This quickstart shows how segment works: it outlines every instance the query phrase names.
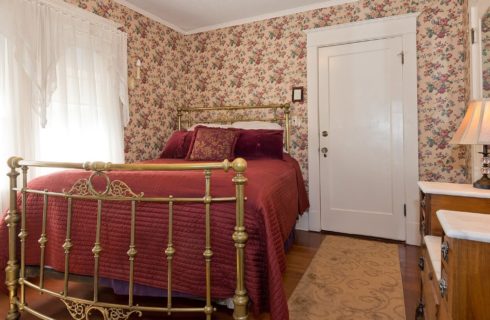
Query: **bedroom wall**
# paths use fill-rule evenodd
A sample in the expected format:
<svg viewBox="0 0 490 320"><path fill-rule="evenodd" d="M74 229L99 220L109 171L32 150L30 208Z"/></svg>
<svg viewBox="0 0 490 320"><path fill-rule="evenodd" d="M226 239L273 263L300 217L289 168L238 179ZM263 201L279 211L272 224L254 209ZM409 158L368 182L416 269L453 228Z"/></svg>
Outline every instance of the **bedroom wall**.
<svg viewBox="0 0 490 320"><path fill-rule="evenodd" d="M466 38L468 25L466 0L362 0L354 4L348 4L192 35L186 36L183 50L185 54L180 92L180 105L199 106L290 102L292 86L306 86L306 36L301 30L420 11L417 32L418 70L419 146L420 180L455 182L468 182L468 148L449 145L450 138L457 128L464 114L465 104L469 96L469 81ZM301 118L301 127L293 127L292 154L300 161L305 177L307 172L307 101L293 106L292 115Z"/></svg>
<svg viewBox="0 0 490 320"><path fill-rule="evenodd" d="M142 61L141 78L134 90L129 90L130 114L130 121L125 130L125 157L128 162L156 158L161 150L162 144L172 132L176 111L175 105L180 99L181 91L177 90L182 66L181 52L183 35L128 8L110 0L64 0L84 9L114 21L123 25L122 30L128 34L128 67L129 77L135 76L136 70L135 64L138 58Z"/></svg>

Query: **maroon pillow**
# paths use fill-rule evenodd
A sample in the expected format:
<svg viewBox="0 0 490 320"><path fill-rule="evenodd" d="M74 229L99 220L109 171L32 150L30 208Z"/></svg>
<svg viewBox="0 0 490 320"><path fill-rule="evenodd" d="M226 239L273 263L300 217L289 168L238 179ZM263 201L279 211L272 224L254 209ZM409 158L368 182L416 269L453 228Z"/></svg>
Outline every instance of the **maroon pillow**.
<svg viewBox="0 0 490 320"><path fill-rule="evenodd" d="M235 147L235 157L242 157L246 159L268 158L283 159L283 130L257 129L242 129Z"/></svg>
<svg viewBox="0 0 490 320"><path fill-rule="evenodd" d="M185 160L221 161L225 159L234 160L234 149L240 132L235 129L231 129L215 128L199 126L195 128L193 138L187 155Z"/></svg>
<svg viewBox="0 0 490 320"><path fill-rule="evenodd" d="M192 139L193 131L175 131L168 140L166 144L164 149L160 155L160 158L185 158L188 152Z"/></svg>

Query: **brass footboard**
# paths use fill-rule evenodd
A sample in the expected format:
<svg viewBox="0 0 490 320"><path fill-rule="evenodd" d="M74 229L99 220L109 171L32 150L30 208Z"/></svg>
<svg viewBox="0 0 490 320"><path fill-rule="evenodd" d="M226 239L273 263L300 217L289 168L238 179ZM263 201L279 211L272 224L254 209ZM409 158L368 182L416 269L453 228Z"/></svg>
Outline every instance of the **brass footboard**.
<svg viewBox="0 0 490 320"><path fill-rule="evenodd" d="M6 269L6 283L9 293L9 308L7 319L18 319L23 311L42 319L52 319L29 307L26 301L26 286L41 293L55 297L62 301L73 319L89 319L92 312L100 313L104 320L122 320L134 315L142 316L144 312L161 312L169 315L178 312L199 312L206 314L206 319L210 319L215 309L211 302L211 264L213 253L211 246L211 204L217 202L236 202L236 223L232 237L236 250L236 288L234 298L234 319L248 319L248 296L244 281L244 250L248 237L244 224L244 186L247 180L244 175L247 165L245 160L239 158L231 162L227 161L212 163L174 164L116 164L100 162L67 163L28 161L13 156L8 162L10 169L8 175L10 179L10 206L6 219L8 230L8 252L9 258ZM176 251L173 241L173 230L174 204L181 202L203 203L205 210L205 242L203 253L205 263L206 287L205 303L203 307L191 308L176 308L172 304L172 261ZM158 306L134 305L134 275L138 244L135 238L137 202L160 202L168 205L168 239L165 252L168 270L166 305ZM125 201L131 203L130 220L130 242L127 254L129 262L129 287L127 304L118 304L99 301L99 260L102 249L101 238L101 215L104 201ZM69 296L70 268L70 251L73 245L71 236L73 199L93 200L97 202L97 213L95 239L92 251L94 261L93 282L93 292L91 300ZM203 170L205 183L203 197L189 198L169 197L147 197L143 194L136 194L123 181L110 179L106 172L119 170L130 171L158 171ZM44 287L45 247L50 235L46 231L46 220L49 197L61 197L67 200L66 227L65 241L61 249L64 254L63 290L59 293ZM26 250L25 242L29 235L26 226L26 203L28 193L43 195L43 205L41 235L38 241L40 249L40 266L39 283L34 283L27 279L25 262ZM30 167L77 169L91 171L90 178L77 180L70 190L60 192L28 189L27 174ZM235 174L232 180L235 186L234 195L229 197L212 197L210 190L212 170L226 170L233 169ZM104 178L106 183L104 190L96 190L91 180L96 176ZM17 187L17 178L22 172L22 187ZM17 197L19 191L21 196L21 211L18 210ZM20 262L16 252L20 247ZM17 236L21 244L17 246Z"/></svg>

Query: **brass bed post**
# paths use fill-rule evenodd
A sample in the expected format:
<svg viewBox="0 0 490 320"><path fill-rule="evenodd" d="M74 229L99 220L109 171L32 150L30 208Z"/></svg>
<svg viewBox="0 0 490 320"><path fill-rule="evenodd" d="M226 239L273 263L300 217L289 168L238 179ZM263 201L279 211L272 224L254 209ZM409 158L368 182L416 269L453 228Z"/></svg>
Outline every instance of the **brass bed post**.
<svg viewBox="0 0 490 320"><path fill-rule="evenodd" d="M291 105L288 104L284 105L285 124L286 136L286 150L289 155L290 153L290 147L291 149L290 142L290 106Z"/></svg>
<svg viewBox="0 0 490 320"><path fill-rule="evenodd" d="M44 287L44 278L45 258L45 253L46 243L48 242L48 238L46 232L46 226L48 206L48 193L47 195L48 190L44 188L43 201L43 211L42 218L41 235L38 241L40 248L40 261L39 286L42 290Z"/></svg>
<svg viewBox="0 0 490 320"><path fill-rule="evenodd" d="M99 268L100 252L102 251L102 247L100 244L101 222L102 212L102 200L98 199L97 202L97 212L96 233L96 237L94 246L92 249L94 256L94 265L93 288L93 301L94 303L98 302L99 280Z"/></svg>
<svg viewBox="0 0 490 320"><path fill-rule="evenodd" d="M171 194L169 197L169 204L168 227L168 238L167 247L165 251L167 258L168 263L167 264L167 310L167 314L171 316L172 308L172 271L173 271L172 267L173 257L175 253L175 250L173 246L173 197Z"/></svg>
<svg viewBox="0 0 490 320"><path fill-rule="evenodd" d="M129 257L129 264L130 262L129 271L129 284L128 301L128 305L132 307L134 300L134 262L137 252L135 243L136 223L136 204L135 200L131 200L131 222L130 241L130 245L127 254Z"/></svg>
<svg viewBox="0 0 490 320"><path fill-rule="evenodd" d="M5 219L8 229L8 248L9 256L6 269L5 268L6 275L6 279L5 283L8 289L9 301L9 309L6 318L8 320L18 319L20 316L19 309L17 305L17 299L18 277L19 267L16 254L16 240L17 224L19 220L17 209L17 193L15 190L17 187L17 178L19 174L17 170L19 167L19 162L23 158L13 157L7 161L10 171L7 175L10 180L10 200L8 213Z"/></svg>
<svg viewBox="0 0 490 320"><path fill-rule="evenodd" d="M67 199L67 213L66 234L65 241L62 247L64 249L65 259L64 280L63 295L65 298L68 294L69 269L69 257L71 249L73 245L71 241L71 225L72 217L73 203L73 199L70 195Z"/></svg>
<svg viewBox="0 0 490 320"><path fill-rule="evenodd" d="M204 311L207 320L211 320L211 316L214 309L211 304L211 260L213 255L213 251L211 249L211 214L210 207L212 200L211 193L211 170L207 169L205 171L205 195L204 199L205 209L205 250L203 254L205 260L206 276L206 306L204 307Z"/></svg>
<svg viewBox="0 0 490 320"><path fill-rule="evenodd" d="M182 119L182 113L183 115L182 109L178 108L177 110L178 124L178 130L179 130L183 129L180 127L182 127L181 123Z"/></svg>
<svg viewBox="0 0 490 320"><path fill-rule="evenodd" d="M19 308L22 309L25 304L25 287L24 283L25 275L25 251L26 239L28 234L26 230L26 225L27 191L27 178L28 166L22 166L22 194L21 223L21 227L20 232L18 236L20 240L21 245L20 267L19 281L20 287L20 303Z"/></svg>
<svg viewBox="0 0 490 320"><path fill-rule="evenodd" d="M233 234L233 239L235 243L236 251L236 261L237 281L235 293L233 300L234 304L234 309L233 318L236 320L244 320L248 319L248 295L245 286L244 252L244 250L248 237L244 224L244 203L245 199L244 194L244 186L247 180L247 179L244 175L247 165L246 161L241 158L237 158L232 163L232 167L236 173L233 181L236 187L236 222L235 231Z"/></svg>

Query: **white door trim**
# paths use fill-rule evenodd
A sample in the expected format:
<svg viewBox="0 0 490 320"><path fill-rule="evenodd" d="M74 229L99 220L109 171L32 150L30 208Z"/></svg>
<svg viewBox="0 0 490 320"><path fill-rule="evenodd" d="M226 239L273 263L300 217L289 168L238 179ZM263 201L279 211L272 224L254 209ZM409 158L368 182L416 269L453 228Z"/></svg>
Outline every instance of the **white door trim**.
<svg viewBox="0 0 490 320"><path fill-rule="evenodd" d="M407 208L406 226L407 244L419 244L420 240L419 233L419 193L417 185L418 177L418 125L417 102L417 72L416 49L416 21L419 13L413 13L404 15L369 20L321 28L305 30L307 34L307 77L308 99L308 168L310 208L308 214L302 219L303 225L307 218L308 224L308 229L314 231L320 231L320 178L319 171L320 157L319 153L318 70L318 49L321 47L400 36L403 40L404 55L403 86L405 161L404 171L405 179L405 197Z"/></svg>

